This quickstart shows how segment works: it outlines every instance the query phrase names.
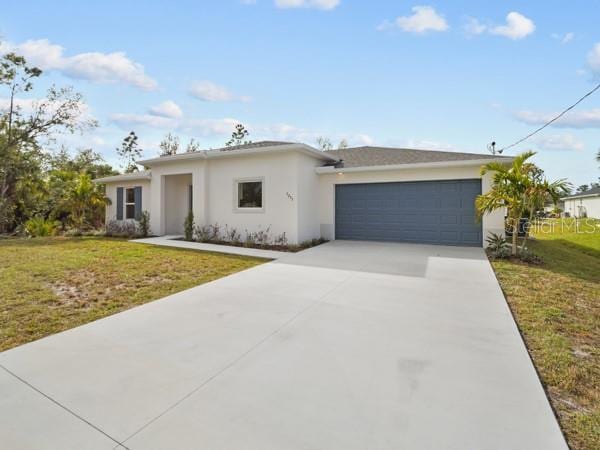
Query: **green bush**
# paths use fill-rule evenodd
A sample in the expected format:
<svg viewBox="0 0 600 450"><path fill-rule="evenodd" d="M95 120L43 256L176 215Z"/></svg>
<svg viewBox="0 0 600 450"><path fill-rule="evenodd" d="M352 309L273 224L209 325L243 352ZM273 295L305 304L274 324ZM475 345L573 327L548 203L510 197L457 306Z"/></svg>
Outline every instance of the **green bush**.
<svg viewBox="0 0 600 450"><path fill-rule="evenodd" d="M151 232L150 225L150 215L148 211L143 211L140 216L140 218L138 222L139 234L142 237L147 237L149 236Z"/></svg>
<svg viewBox="0 0 600 450"><path fill-rule="evenodd" d="M56 234L59 222L43 218L44 217L35 217L28 220L25 224L25 231L27 235L33 237L52 236Z"/></svg>
<svg viewBox="0 0 600 450"><path fill-rule="evenodd" d="M189 212L184 222L184 240L189 241L193 241L194 233L194 216L192 211L189 211Z"/></svg>
<svg viewBox="0 0 600 450"><path fill-rule="evenodd" d="M503 259L510 258L511 254L510 245L506 239L502 236L495 233L491 233L486 239L487 244L487 248L492 259Z"/></svg>

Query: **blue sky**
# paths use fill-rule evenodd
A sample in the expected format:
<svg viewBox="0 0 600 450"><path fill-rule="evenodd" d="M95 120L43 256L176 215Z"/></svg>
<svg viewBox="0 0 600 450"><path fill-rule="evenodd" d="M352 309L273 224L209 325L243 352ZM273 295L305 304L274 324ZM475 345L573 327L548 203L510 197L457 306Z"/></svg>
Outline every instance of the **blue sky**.
<svg viewBox="0 0 600 450"><path fill-rule="evenodd" d="M246 123L254 140L266 138L301 141L314 145L316 136L329 136L334 142L344 138L354 145L367 144L483 152L492 139L500 146L511 144L591 89L600 79L600 12L587 1L482 2L478 1L435 2L332 0L234 0L226 1L111 1L11 2L4 5L0 23L3 49L15 49L46 71L39 87L70 84L85 95L89 113L99 121L101 127L90 133L65 140L71 147L90 146L101 152L109 162L117 163L114 150L128 131L135 130L147 156L155 156L160 138L169 131L181 137L183 144L193 137L204 147L222 146L236 122ZM551 178L567 178L577 185L597 180L600 173L594 156L600 146L600 91L562 120L508 153L513 154L529 149L540 151L535 160Z"/></svg>

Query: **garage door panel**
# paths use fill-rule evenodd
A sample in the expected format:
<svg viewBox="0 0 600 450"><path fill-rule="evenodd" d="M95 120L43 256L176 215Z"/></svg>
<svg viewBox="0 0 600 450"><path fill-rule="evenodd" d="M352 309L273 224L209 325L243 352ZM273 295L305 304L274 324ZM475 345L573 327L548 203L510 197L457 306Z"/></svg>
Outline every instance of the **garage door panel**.
<svg viewBox="0 0 600 450"><path fill-rule="evenodd" d="M336 185L336 239L374 240L429 243L436 244L482 246L481 224L476 220L474 203L475 197L481 193L481 180L452 180L440 181L381 183Z"/></svg>

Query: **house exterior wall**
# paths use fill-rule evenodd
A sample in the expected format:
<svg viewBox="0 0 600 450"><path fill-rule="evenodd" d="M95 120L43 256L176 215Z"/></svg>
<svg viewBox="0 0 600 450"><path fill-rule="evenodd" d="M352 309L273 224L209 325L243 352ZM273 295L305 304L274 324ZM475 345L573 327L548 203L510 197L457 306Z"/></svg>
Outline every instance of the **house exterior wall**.
<svg viewBox="0 0 600 450"><path fill-rule="evenodd" d="M298 192L298 156L294 151L285 153L259 154L236 157L215 158L208 161L207 198L207 211L204 223L209 225L217 223L222 227L236 228L245 237L245 230L252 232L269 228L271 236L275 237L285 232L289 243L298 242L298 217L299 213ZM237 208L237 180L250 180L260 178L263 182L263 211L250 211Z"/></svg>
<svg viewBox="0 0 600 450"><path fill-rule="evenodd" d="M186 175L191 176L193 188L193 212L196 223L202 223L206 214L205 187L205 169L206 161L200 160L195 160L191 161L181 161L171 162L152 167L152 174L150 212L151 227L154 234L160 235L169 234L169 230L174 231L175 221L181 222L181 230L173 234L180 234L183 230L183 222L178 214L175 219L168 219L168 211L166 206L169 200L168 195L169 190L167 186L174 179L173 175ZM187 191L181 200L181 206L185 200L187 206Z"/></svg>
<svg viewBox="0 0 600 450"><path fill-rule="evenodd" d="M164 177L165 203L164 207L165 215L165 234L183 234L184 230L184 223L189 211L189 187L192 183L192 174L183 174L181 175L172 175Z"/></svg>
<svg viewBox="0 0 600 450"><path fill-rule="evenodd" d="M285 232L289 243L294 244L313 238L323 237L327 239L335 239L335 184L351 183L425 181L481 178L483 193L490 189L491 173L481 177L479 167L445 167L356 172L317 174L315 168L322 165L322 161L300 152L277 152L205 159L184 160L165 163L152 167L152 180L107 183L107 194L113 202L107 209L107 221L116 217L116 188L120 186L127 187L142 186L142 209L150 212L152 233L159 235L182 233L188 203L188 187L190 180L193 186L193 204L194 220L197 225L219 224L224 231L225 225L236 228L244 238L246 230L253 232L269 228L271 237L276 237ZM264 202L262 211L238 210L236 203L237 194L236 181L246 179L263 179ZM504 234L504 210L498 210L483 217L482 222L484 240L490 232ZM172 177L172 175L187 175L183 177Z"/></svg>
<svg viewBox="0 0 600 450"><path fill-rule="evenodd" d="M564 212L568 212L572 217L582 217L583 215L580 211L580 206L584 208L588 218L600 218L600 197L596 196L597 197L587 197L571 199L566 199L565 201Z"/></svg>
<svg viewBox="0 0 600 450"><path fill-rule="evenodd" d="M315 172L315 168L322 165L322 162L303 154L297 154L297 187L298 219L298 243L308 240L319 238L321 237L321 232L319 224L319 197L320 193L319 186L319 175Z"/></svg>
<svg viewBox="0 0 600 450"><path fill-rule="evenodd" d="M150 180L134 180L130 181L112 182L106 184L106 196L110 199L111 203L106 206L105 215L105 222L108 223L113 220L116 220L117 216L117 188L122 187L125 189L140 186L142 187L142 211L149 210L151 201L150 200L151 192L150 187L151 185Z"/></svg>
<svg viewBox="0 0 600 450"><path fill-rule="evenodd" d="M491 188L491 174L487 174L482 177L478 166L468 167L425 168L413 169L391 170L367 172L354 172L323 174L319 174L319 215L320 231L323 238L331 240L335 238L335 184L386 182L419 181L426 181L482 178L482 194ZM483 236L484 240L492 232L497 234L504 235L504 210L498 210L486 215L482 218Z"/></svg>

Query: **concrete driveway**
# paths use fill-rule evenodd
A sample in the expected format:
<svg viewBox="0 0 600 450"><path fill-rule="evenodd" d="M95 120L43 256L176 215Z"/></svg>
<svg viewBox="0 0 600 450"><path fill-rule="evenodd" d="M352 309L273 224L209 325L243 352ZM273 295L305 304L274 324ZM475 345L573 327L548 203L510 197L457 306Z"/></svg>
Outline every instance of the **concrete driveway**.
<svg viewBox="0 0 600 450"><path fill-rule="evenodd" d="M87 325L0 354L0 441L6 449L172 449L247 450L526 449L567 449L562 436L490 266L481 249L415 245L336 241L233 275Z"/></svg>

